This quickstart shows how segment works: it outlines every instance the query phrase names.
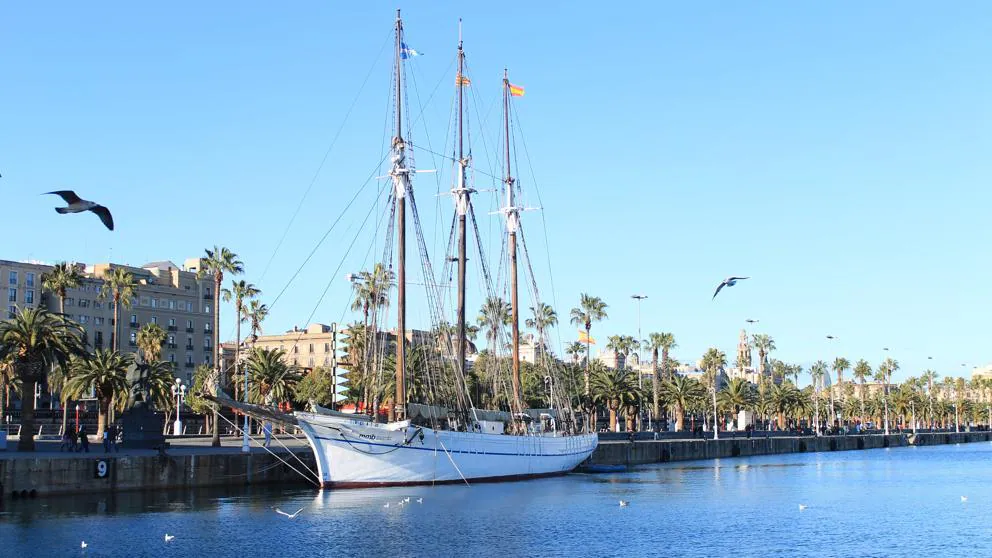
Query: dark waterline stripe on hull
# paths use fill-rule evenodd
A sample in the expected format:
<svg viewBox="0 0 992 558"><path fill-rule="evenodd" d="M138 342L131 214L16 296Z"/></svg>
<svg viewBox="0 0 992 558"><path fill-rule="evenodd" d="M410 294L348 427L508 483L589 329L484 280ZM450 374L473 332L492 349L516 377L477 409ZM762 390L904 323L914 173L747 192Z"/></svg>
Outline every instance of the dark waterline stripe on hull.
<svg viewBox="0 0 992 558"><path fill-rule="evenodd" d="M562 454L529 454L515 453L493 452L474 452L459 450L451 450L437 449L437 451L445 451L450 454L482 455L503 456L528 457L567 457L587 453L587 451L581 451ZM327 441L347 444L352 446L357 445L377 446L390 448L405 449L428 451L436 451L435 448L425 447L418 447L390 444L386 444L363 441L358 441L342 440L318 436L315 437L318 439ZM592 449L588 450L590 454L595 450L595 445Z"/></svg>
<svg viewBox="0 0 992 558"><path fill-rule="evenodd" d="M452 480L422 481L388 482L322 482L322 489L352 489L386 487L416 486L462 484L467 481L460 479ZM470 478L466 480L476 483L491 483L524 481L567 475L570 471L555 472L490 477Z"/></svg>

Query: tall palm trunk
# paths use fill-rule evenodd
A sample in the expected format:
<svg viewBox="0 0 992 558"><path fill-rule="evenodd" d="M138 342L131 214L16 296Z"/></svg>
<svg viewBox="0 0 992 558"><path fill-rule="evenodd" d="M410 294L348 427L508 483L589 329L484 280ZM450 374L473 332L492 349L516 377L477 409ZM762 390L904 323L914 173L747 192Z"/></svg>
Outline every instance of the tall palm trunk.
<svg viewBox="0 0 992 558"><path fill-rule="evenodd" d="M236 338L235 355L234 372L233 377L237 378L240 371L240 337L241 317L242 305L240 297L236 304ZM243 427L243 447L247 449L249 440L248 437L249 428L248 415L245 413ZM245 372L243 390L244 388L243 400L247 405L248 399L248 376Z"/></svg>
<svg viewBox="0 0 992 558"><path fill-rule="evenodd" d="M222 276L220 273L215 273L215 287L213 295L214 311L214 320L215 366L217 373L215 384L216 391L216 395L219 395L223 379L222 377L223 373L219 339L220 311L219 305ZM215 406L213 412L213 423L211 443L212 447L220 447L219 416L219 409Z"/></svg>
<svg viewBox="0 0 992 558"><path fill-rule="evenodd" d="M685 412L683 407L680 405L676 405L675 408L676 418L675 416L676 424L676 430L681 432L684 428L684 416Z"/></svg>
<svg viewBox="0 0 992 558"><path fill-rule="evenodd" d="M595 405L591 404L590 389L590 375L591 353L591 339L590 335L591 325L588 321L585 326L587 351L584 374L585 390L585 395L588 402L589 400L588 413L589 432L595 432L596 426L596 416Z"/></svg>
<svg viewBox="0 0 992 558"><path fill-rule="evenodd" d="M608 404L609 416L609 425L610 431L615 432L619 431L618 424L617 416L617 412L618 408L614 407L612 402Z"/></svg>
<svg viewBox="0 0 992 558"><path fill-rule="evenodd" d="M102 439L102 435L106 425L108 417L113 401L113 397L100 397L99 402L98 422L96 435L98 440Z"/></svg>
<svg viewBox="0 0 992 558"><path fill-rule="evenodd" d="M33 379L22 378L21 417L21 429L17 449L19 451L34 451L35 447L34 434L34 426L35 400L34 395L37 382Z"/></svg>

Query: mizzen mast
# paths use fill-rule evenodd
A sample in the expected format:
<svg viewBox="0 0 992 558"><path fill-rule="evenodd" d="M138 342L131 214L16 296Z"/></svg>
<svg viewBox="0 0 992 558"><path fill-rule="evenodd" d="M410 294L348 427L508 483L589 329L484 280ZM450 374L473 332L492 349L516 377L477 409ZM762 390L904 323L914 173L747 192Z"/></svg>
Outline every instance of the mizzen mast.
<svg viewBox="0 0 992 558"><path fill-rule="evenodd" d="M505 173L504 180L506 191L506 204L503 209L506 219L506 224L508 235L508 254L510 262L510 268L512 347L512 382L513 398L511 404L516 406L515 411L521 411L521 390L519 340L519 315L518 282L516 243L520 208L516 206L514 198L514 179L511 173L511 140L509 124L509 100L511 93L511 85L508 79L508 72L504 68L503 91L504 132L505 140Z"/></svg>
<svg viewBox="0 0 992 558"><path fill-rule="evenodd" d="M406 247L405 212L406 194L410 186L410 171L406 166L406 147L402 135L402 63L404 51L402 19L397 9L395 48L396 86L396 134L392 141L392 167L389 173L393 182L396 207L397 251L397 324L396 345L395 396L391 420L402 420L405 416L406 395L405 376L405 355L406 279Z"/></svg>

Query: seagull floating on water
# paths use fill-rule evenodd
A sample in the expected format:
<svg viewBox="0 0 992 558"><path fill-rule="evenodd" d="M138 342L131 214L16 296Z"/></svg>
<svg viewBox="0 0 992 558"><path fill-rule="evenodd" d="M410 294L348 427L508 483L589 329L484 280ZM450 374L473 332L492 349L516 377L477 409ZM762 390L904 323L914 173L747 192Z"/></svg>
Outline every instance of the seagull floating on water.
<svg viewBox="0 0 992 558"><path fill-rule="evenodd" d="M410 497L406 497L404 500L405 503L409 503L411 500L411 498Z"/></svg>
<svg viewBox="0 0 992 558"><path fill-rule="evenodd" d="M82 541L81 544L81 548L83 549L87 548L88 545L87 544L85 541Z"/></svg>
<svg viewBox="0 0 992 558"><path fill-rule="evenodd" d="M385 508L389 508L390 507L390 503L388 502L386 503L385 503L383 507Z"/></svg>
<svg viewBox="0 0 992 558"><path fill-rule="evenodd" d="M629 502L624 500L620 500L619 503L620 507L627 507L629 504Z"/></svg>
<svg viewBox="0 0 992 558"><path fill-rule="evenodd" d="M734 277L729 277L719 284L711 300L715 298L720 291L725 287L732 287L736 285L737 281L742 280L749 279L749 277L740 277L732 276Z"/></svg>
<svg viewBox="0 0 992 558"><path fill-rule="evenodd" d="M808 508L808 506L804 504L799 504L798 507L799 507L799 511L803 511Z"/></svg>
<svg viewBox="0 0 992 558"><path fill-rule="evenodd" d="M57 212L61 214L72 213L79 213L85 211L91 211L97 215L108 229L114 231L114 225L112 216L108 208L91 201L81 199L72 191L53 191L45 194L52 194L60 196L68 205L67 207L59 207L55 208Z"/></svg>
<svg viewBox="0 0 992 558"><path fill-rule="evenodd" d="M294 519L299 513L303 511L303 508L298 509L297 511L291 514L288 513L283 511L278 508L275 508L276 513L283 515L290 519Z"/></svg>
<svg viewBox="0 0 992 558"><path fill-rule="evenodd" d="M417 498L416 501L418 504L422 504L423 502L423 498L421 497L419 498Z"/></svg>
<svg viewBox="0 0 992 558"><path fill-rule="evenodd" d="M172 541L175 537L174 535L169 535L167 532L164 537L165 544L166 543L168 543Z"/></svg>

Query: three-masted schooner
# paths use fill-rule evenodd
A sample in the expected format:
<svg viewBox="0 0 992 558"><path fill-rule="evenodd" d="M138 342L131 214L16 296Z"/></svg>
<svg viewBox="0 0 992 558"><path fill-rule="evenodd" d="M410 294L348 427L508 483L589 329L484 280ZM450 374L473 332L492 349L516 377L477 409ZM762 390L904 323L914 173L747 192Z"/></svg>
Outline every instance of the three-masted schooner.
<svg viewBox="0 0 992 558"><path fill-rule="evenodd" d="M403 136L403 64L409 52L404 42L402 21L398 10L395 28L395 132L391 144L391 178L395 235L395 256L397 297L394 420L379 424L367 416L330 412L296 412L293 417L315 452L321 484L325 487L360 487L519 479L567 473L587 458L597 446L597 434L581 431L583 420L566 420L560 413L572 414L567 397L536 417L523 408L520 369L519 301L517 291L517 250L520 207L516 206L514 178L510 175L510 97L520 93L503 72L503 122L505 137L505 205L501 212L505 215L511 313L511 392L506 402L510 411L486 411L475 408L466 381L466 306L467 218L471 214L471 188L466 181L471 158L463 151L463 88L470 82L465 75L463 44L459 35L457 86L457 178L451 190L454 199L457 225L457 257L448 258L457 262L457 310L456 341L444 343L450 354L442 364L459 390L453 409L427 404L407 405L406 296L407 292L406 255L407 204L412 202L411 167L407 151L410 146Z"/></svg>

